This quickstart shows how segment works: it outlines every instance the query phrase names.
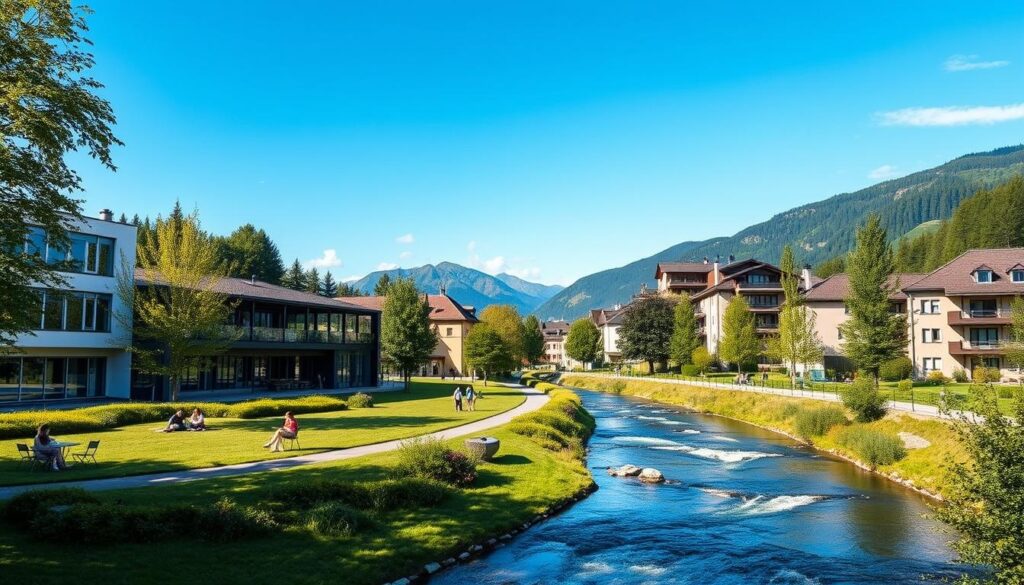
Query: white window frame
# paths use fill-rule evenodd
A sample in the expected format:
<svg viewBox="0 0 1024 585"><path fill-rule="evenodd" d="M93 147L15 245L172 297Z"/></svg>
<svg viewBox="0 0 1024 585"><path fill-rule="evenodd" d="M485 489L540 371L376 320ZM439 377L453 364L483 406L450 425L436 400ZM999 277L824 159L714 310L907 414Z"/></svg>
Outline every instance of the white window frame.
<svg viewBox="0 0 1024 585"><path fill-rule="evenodd" d="M1011 271L1011 281L1015 283L1024 283L1024 269L1016 269Z"/></svg>
<svg viewBox="0 0 1024 585"><path fill-rule="evenodd" d="M983 270L975 270L975 279L976 283L981 284L991 284L994 279L993 270L981 269ZM982 274L987 274L988 280L982 280L981 277Z"/></svg>

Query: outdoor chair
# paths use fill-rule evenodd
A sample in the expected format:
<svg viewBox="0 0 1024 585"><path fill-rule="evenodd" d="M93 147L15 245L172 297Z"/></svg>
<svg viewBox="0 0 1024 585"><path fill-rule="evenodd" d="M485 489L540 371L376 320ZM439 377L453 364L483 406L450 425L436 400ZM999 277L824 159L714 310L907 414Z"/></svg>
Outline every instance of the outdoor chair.
<svg viewBox="0 0 1024 585"><path fill-rule="evenodd" d="M71 456L80 463L86 463L90 458L93 463L97 463L95 456L97 450L100 443L98 440L89 442L84 452L75 454Z"/></svg>
<svg viewBox="0 0 1024 585"><path fill-rule="evenodd" d="M26 444L16 444L19 453L21 462L27 465L33 470L40 467L44 469L50 469L52 465L52 457L37 457L33 449Z"/></svg>
<svg viewBox="0 0 1024 585"><path fill-rule="evenodd" d="M288 439L290 442L289 449L287 450L293 450L297 445L300 450L301 448L301 444L299 443L298 436L299 432L296 432L294 438Z"/></svg>

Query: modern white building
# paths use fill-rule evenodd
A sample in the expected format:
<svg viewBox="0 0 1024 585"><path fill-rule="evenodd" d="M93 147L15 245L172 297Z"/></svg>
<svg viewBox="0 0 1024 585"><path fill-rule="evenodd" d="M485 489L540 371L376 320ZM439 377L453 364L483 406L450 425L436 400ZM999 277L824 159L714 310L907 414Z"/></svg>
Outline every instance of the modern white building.
<svg viewBox="0 0 1024 585"><path fill-rule="evenodd" d="M20 336L16 341L17 353L0 356L0 403L61 400L101 397L128 398L131 384L131 354L123 349L131 334L115 315L127 313L117 295L117 275L124 269L134 274L137 230L134 225L114 222L110 210L102 210L99 218L85 218L71 223L69 250L56 247L42 228L33 227L25 241L25 251L60 267L66 286L58 291L37 287L41 303L38 325L32 333Z"/></svg>

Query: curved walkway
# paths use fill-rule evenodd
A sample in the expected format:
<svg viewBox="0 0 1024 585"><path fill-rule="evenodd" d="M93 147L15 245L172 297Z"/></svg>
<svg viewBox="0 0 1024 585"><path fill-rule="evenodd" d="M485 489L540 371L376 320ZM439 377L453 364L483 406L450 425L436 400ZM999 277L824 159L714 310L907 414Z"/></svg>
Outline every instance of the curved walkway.
<svg viewBox="0 0 1024 585"><path fill-rule="evenodd" d="M550 401L547 395L523 386L503 384L508 387L519 388L526 396L526 400L515 408L493 416L463 425L420 436L294 457L206 468L123 477L67 482L13 486L0 488L0 501L33 489L80 488L92 491L101 491L167 485L193 481L294 468L314 464L348 459L395 450L405 441L415 438L427 438L450 439L473 434L508 423L517 416L537 410Z"/></svg>

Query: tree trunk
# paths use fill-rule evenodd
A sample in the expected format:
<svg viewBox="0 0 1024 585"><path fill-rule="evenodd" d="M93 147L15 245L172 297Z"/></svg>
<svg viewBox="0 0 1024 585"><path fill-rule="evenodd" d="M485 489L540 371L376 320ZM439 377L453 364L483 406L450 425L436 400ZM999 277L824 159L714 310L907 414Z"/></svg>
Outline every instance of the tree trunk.
<svg viewBox="0 0 1024 585"><path fill-rule="evenodd" d="M484 371L484 386L487 387L488 385L488 373L485 369Z"/></svg>
<svg viewBox="0 0 1024 585"><path fill-rule="evenodd" d="M409 369L404 369L403 372L404 391L408 391L410 387L411 375Z"/></svg>
<svg viewBox="0 0 1024 585"><path fill-rule="evenodd" d="M649 368L649 373L652 375L656 374L655 373L655 364L653 360L648 360Z"/></svg>
<svg viewBox="0 0 1024 585"><path fill-rule="evenodd" d="M170 380L171 392L171 401L176 403L179 399L180 395L180 379L176 376L172 376Z"/></svg>

